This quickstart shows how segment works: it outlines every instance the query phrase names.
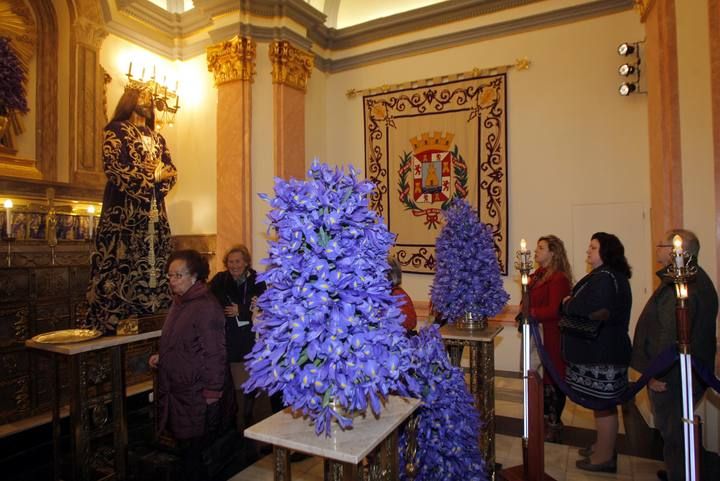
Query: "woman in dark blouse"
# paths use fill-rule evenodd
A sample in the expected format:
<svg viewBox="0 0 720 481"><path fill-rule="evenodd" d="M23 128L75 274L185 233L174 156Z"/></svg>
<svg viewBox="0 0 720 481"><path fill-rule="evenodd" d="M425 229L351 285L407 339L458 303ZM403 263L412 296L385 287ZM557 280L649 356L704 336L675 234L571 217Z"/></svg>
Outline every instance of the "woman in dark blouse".
<svg viewBox="0 0 720 481"><path fill-rule="evenodd" d="M631 344L628 333L632 296L629 281L631 269L626 259L623 245L615 235L602 232L593 234L587 253L587 261L593 270L574 286L571 296L563 302L564 313L575 317L603 320L597 339L587 339L570 335L563 335L563 353L567 362L566 380L573 389L584 396L599 399L615 399L627 389L627 373L631 352ZM576 462L577 467L584 470L615 473L617 469L617 456L615 445L618 429L617 407L611 409L594 411L597 434L596 443L579 451L584 458Z"/></svg>

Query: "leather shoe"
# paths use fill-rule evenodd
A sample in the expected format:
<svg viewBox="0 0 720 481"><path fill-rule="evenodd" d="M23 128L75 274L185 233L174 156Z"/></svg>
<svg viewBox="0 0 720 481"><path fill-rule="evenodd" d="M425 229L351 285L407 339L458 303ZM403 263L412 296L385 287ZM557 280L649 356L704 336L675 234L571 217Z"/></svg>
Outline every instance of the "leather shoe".
<svg viewBox="0 0 720 481"><path fill-rule="evenodd" d="M611 459L605 462L596 464L592 464L589 458L584 459L576 461L576 467L582 470L594 472L615 473L617 472L617 455L614 455Z"/></svg>
<svg viewBox="0 0 720 481"><path fill-rule="evenodd" d="M578 454L583 457L588 458L592 456L593 452L592 445L590 445L584 448L580 448L578 451Z"/></svg>

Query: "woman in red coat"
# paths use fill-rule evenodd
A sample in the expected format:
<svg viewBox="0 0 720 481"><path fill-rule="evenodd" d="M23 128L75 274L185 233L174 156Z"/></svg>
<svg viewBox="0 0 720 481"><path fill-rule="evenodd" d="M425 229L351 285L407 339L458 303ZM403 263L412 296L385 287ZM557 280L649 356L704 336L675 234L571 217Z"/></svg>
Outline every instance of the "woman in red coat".
<svg viewBox="0 0 720 481"><path fill-rule="evenodd" d="M222 308L205 283L209 273L208 262L195 250L186 250L173 253L169 258L167 275L174 296L170 310L164 324L159 344L159 354L154 354L149 361L151 366L158 369L159 432L168 431L178 442L182 456L184 480L200 480L208 477L202 462L202 451L234 423L234 396L225 346L225 318Z"/></svg>
<svg viewBox="0 0 720 481"><path fill-rule="evenodd" d="M392 288L391 294L400 298L401 306L400 308L405 317L403 322L403 326L408 333L413 332L417 324L417 314L412 300L405 290L401 287L402 277L402 272L401 267L397 259L392 256L389 260L390 269L388 273Z"/></svg>
<svg viewBox="0 0 720 481"><path fill-rule="evenodd" d="M565 374L565 365L561 352L561 337L558 325L562 300L570 293L572 281L572 272L562 240L552 234L538 239L535 251L535 261L538 267L531 276L529 284L530 296L530 316L542 325L543 343L555 368L564 380ZM544 386L544 414L547 425L546 440L558 442L563 428L561 416L565 403L565 396L555 384L547 373L543 376Z"/></svg>

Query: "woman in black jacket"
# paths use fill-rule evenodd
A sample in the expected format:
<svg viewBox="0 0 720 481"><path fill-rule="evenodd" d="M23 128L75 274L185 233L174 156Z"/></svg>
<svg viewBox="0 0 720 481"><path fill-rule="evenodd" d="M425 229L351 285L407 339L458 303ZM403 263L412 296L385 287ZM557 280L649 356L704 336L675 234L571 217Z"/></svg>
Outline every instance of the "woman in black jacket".
<svg viewBox="0 0 720 481"><path fill-rule="evenodd" d="M251 257L246 245L234 245L225 255L223 259L226 271L217 273L210 282L210 289L220 302L224 309L227 356L230 365L235 388L238 407L237 424L238 431L242 434L244 430L251 422L255 396L251 394L243 394L241 385L249 378L244 365L244 358L253 348L255 336L252 330L252 313L256 298L265 291L265 286L264 282L257 283L257 274L251 267Z"/></svg>
<svg viewBox="0 0 720 481"><path fill-rule="evenodd" d="M584 396L599 399L615 399L626 390L628 382L627 373L631 352L631 344L628 333L632 296L629 281L631 269L626 259L623 245L615 235L602 232L593 234L587 253L587 261L593 270L575 285L570 296L563 301L563 313L572 316L603 321L596 339L587 339L564 333L562 338L563 352L567 364L566 380L573 389ZM615 445L618 429L618 413L616 407L608 410L595 410L594 414L597 432L596 443L578 451L584 458L576 462L577 467L584 470L615 473L617 469L617 456Z"/></svg>

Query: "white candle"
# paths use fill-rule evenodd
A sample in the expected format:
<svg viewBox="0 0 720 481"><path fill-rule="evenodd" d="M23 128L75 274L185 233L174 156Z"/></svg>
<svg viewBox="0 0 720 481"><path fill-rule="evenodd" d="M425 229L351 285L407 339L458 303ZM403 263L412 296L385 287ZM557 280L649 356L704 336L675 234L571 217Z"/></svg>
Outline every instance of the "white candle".
<svg viewBox="0 0 720 481"><path fill-rule="evenodd" d="M528 275L524 273L521 276L521 281L522 285L528 285Z"/></svg>
<svg viewBox="0 0 720 481"><path fill-rule="evenodd" d="M680 268L684 267L684 261L682 243L682 237L678 235L675 235L672 240L673 246L673 250L676 268Z"/></svg>
<svg viewBox="0 0 720 481"><path fill-rule="evenodd" d="M91 239L93 238L94 222L95 207L91 205L87 207L88 219L88 238Z"/></svg>
<svg viewBox="0 0 720 481"><path fill-rule="evenodd" d="M3 204L6 212L6 233L8 238L12 237L12 212L13 203L11 199L6 199Z"/></svg>
<svg viewBox="0 0 720 481"><path fill-rule="evenodd" d="M526 252L527 248L527 244L525 239L523 238L520 243L520 248L521 252Z"/></svg>

